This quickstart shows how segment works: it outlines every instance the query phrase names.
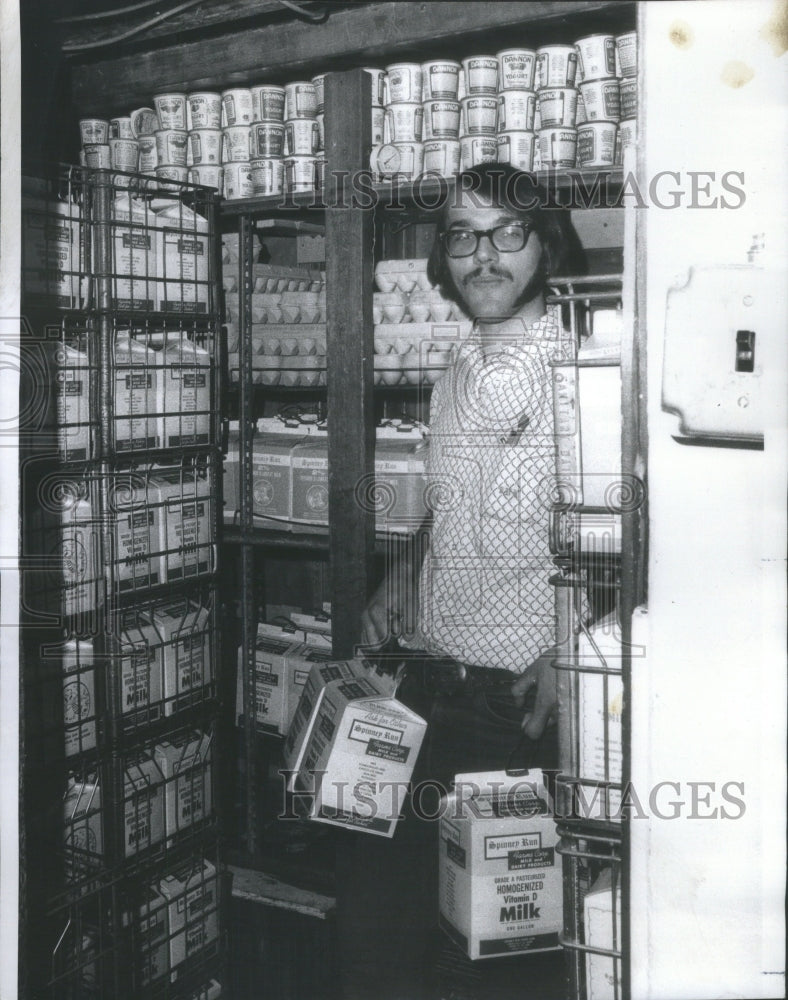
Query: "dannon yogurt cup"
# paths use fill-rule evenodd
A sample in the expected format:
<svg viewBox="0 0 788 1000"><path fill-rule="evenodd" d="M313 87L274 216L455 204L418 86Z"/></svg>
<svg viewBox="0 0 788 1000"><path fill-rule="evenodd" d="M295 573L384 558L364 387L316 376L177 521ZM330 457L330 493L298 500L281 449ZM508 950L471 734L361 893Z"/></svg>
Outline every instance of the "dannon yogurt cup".
<svg viewBox="0 0 788 1000"><path fill-rule="evenodd" d="M577 135L577 129L571 128L542 128L539 132L539 147L541 168L574 168L576 161Z"/></svg>
<svg viewBox="0 0 788 1000"><path fill-rule="evenodd" d="M509 132L499 132L497 136L497 158L499 163L507 163L523 171L531 171L533 167L533 156L536 137L533 131L511 131Z"/></svg>
<svg viewBox="0 0 788 1000"><path fill-rule="evenodd" d="M385 111L384 128L384 142L417 142L422 140L424 110L421 103L399 103L388 106Z"/></svg>
<svg viewBox="0 0 788 1000"><path fill-rule="evenodd" d="M133 172L138 171L139 157L139 145L138 140L130 138L111 138L109 142L112 168L122 171Z"/></svg>
<svg viewBox="0 0 788 1000"><path fill-rule="evenodd" d="M253 191L251 173L251 164L247 163L233 163L225 164L223 168L224 192L225 198L230 199L248 198L253 196Z"/></svg>
<svg viewBox="0 0 788 1000"><path fill-rule="evenodd" d="M249 162L251 155L251 125L233 125L223 129L222 162L227 163L240 162Z"/></svg>
<svg viewBox="0 0 788 1000"><path fill-rule="evenodd" d="M387 67L386 75L385 102L387 106L393 104L422 102L422 72L421 65L417 63L396 63Z"/></svg>
<svg viewBox="0 0 788 1000"><path fill-rule="evenodd" d="M514 90L533 91L535 78L536 62L536 52L532 50L523 48L514 48L501 51L497 55L499 66L499 72L498 87L499 91Z"/></svg>
<svg viewBox="0 0 788 1000"><path fill-rule="evenodd" d="M384 130L385 108L374 106L371 109L371 121L372 143L374 145L382 144L384 140ZM325 139L323 135L322 147L325 143Z"/></svg>
<svg viewBox="0 0 788 1000"><path fill-rule="evenodd" d="M536 104L536 95L533 91L515 90L508 90L500 93L498 99L497 131L532 131L534 127L534 120Z"/></svg>
<svg viewBox="0 0 788 1000"><path fill-rule="evenodd" d="M498 97L484 96L470 96L463 99L461 103L465 129L467 136L482 135L494 135L497 127L498 111Z"/></svg>
<svg viewBox="0 0 788 1000"><path fill-rule="evenodd" d="M460 162L460 142L455 139L438 139L423 142L423 173L437 174L443 177L450 177L459 172Z"/></svg>
<svg viewBox="0 0 788 1000"><path fill-rule="evenodd" d="M472 56L462 61L465 78L466 92L467 96L497 94L498 88L498 58L491 56Z"/></svg>
<svg viewBox="0 0 788 1000"><path fill-rule="evenodd" d="M284 154L285 125L279 122L269 121L267 122L255 122L251 127L251 159L259 159L280 157Z"/></svg>
<svg viewBox="0 0 788 1000"><path fill-rule="evenodd" d="M81 141L83 146L90 144L107 144L109 139L109 121L95 118L86 118L79 121Z"/></svg>
<svg viewBox="0 0 788 1000"><path fill-rule="evenodd" d="M316 113L320 114L325 112L325 82L326 74L319 74L310 79L315 88L316 102Z"/></svg>
<svg viewBox="0 0 788 1000"><path fill-rule="evenodd" d="M285 137L287 152L289 156L298 156L303 155L312 156L316 154L320 145L320 139L319 128L317 120L307 119L296 119L285 122ZM272 155L260 153L259 155Z"/></svg>
<svg viewBox="0 0 788 1000"><path fill-rule="evenodd" d="M207 128L203 129L196 129L189 133L189 141L191 152L192 165L220 165L222 161L222 133L220 129Z"/></svg>
<svg viewBox="0 0 788 1000"><path fill-rule="evenodd" d="M587 121L601 120L618 122L621 116L621 109L619 83L615 77L606 79L587 82L583 82L580 87L583 98Z"/></svg>
<svg viewBox="0 0 788 1000"><path fill-rule="evenodd" d="M460 139L461 170L465 170L477 164L497 161L497 142L496 135L490 136L467 136Z"/></svg>
<svg viewBox="0 0 788 1000"><path fill-rule="evenodd" d="M182 183L187 182L188 172L187 166L166 165L156 167L156 177L160 180L170 180Z"/></svg>
<svg viewBox="0 0 788 1000"><path fill-rule="evenodd" d="M458 97L459 79L462 68L458 62L443 60L433 60L422 64L422 101L448 100L456 101Z"/></svg>
<svg viewBox="0 0 788 1000"><path fill-rule="evenodd" d="M537 67L536 78L538 90L553 88L566 88L575 86L577 71L577 51L573 45L550 45L539 48L537 52Z"/></svg>
<svg viewBox="0 0 788 1000"><path fill-rule="evenodd" d="M604 121L589 121L577 129L577 139L576 162L578 167L605 167L612 166L615 161L616 139L617 127L615 123Z"/></svg>
<svg viewBox="0 0 788 1000"><path fill-rule="evenodd" d="M266 157L268 158L258 158L251 161L251 182L254 195L266 196L282 194L284 190L284 161L280 158Z"/></svg>
<svg viewBox="0 0 788 1000"><path fill-rule="evenodd" d="M426 100L423 105L424 115L423 136L424 140L439 139L456 139L459 133L460 115L460 103L453 100Z"/></svg>
<svg viewBox="0 0 788 1000"><path fill-rule="evenodd" d="M189 130L208 129L221 129L222 105L221 93L215 92L196 92L188 95L187 100L187 117Z"/></svg>
<svg viewBox="0 0 788 1000"><path fill-rule="evenodd" d="M130 116L119 117L111 118L109 122L109 135L110 139L116 138L129 139L134 138L132 129Z"/></svg>
<svg viewBox="0 0 788 1000"><path fill-rule="evenodd" d="M154 105L158 118L160 130L187 130L186 105L186 95L182 93L165 93L154 96Z"/></svg>
<svg viewBox="0 0 788 1000"><path fill-rule="evenodd" d="M262 85L251 88L252 97L253 121L263 121L284 122L285 95L284 87L272 85Z"/></svg>
<svg viewBox="0 0 788 1000"><path fill-rule="evenodd" d="M285 86L285 108L284 115L286 120L305 118L306 119L315 119L317 112L317 96L315 86L311 81L296 81Z"/></svg>
<svg viewBox="0 0 788 1000"><path fill-rule="evenodd" d="M632 31L621 35L615 38L615 43L619 62L620 72L623 77L633 77L637 75L637 39L636 32Z"/></svg>
<svg viewBox="0 0 788 1000"><path fill-rule="evenodd" d="M556 88L539 91L540 120L541 128L568 127L574 127L576 122L577 100L577 90L573 88Z"/></svg>
<svg viewBox="0 0 788 1000"><path fill-rule="evenodd" d="M223 169L221 166L201 164L202 165L192 167L188 172L189 182L195 184L211 187L221 192L223 183Z"/></svg>
<svg viewBox="0 0 788 1000"><path fill-rule="evenodd" d="M285 189L290 193L295 193L315 190L315 156L289 156L284 159L284 179Z"/></svg>
<svg viewBox="0 0 788 1000"><path fill-rule="evenodd" d="M158 116L154 109L147 107L142 107L131 112L130 117L133 136L138 139L143 136L153 136L155 132L159 127Z"/></svg>
<svg viewBox="0 0 788 1000"><path fill-rule="evenodd" d="M618 136L621 152L621 159L628 148L636 146L637 140L637 120L633 118L621 120L619 125Z"/></svg>
<svg viewBox="0 0 788 1000"><path fill-rule="evenodd" d="M158 162L159 166L186 166L187 152L187 138L188 134L185 130L167 129L159 129L155 134Z"/></svg>
<svg viewBox="0 0 788 1000"><path fill-rule="evenodd" d="M603 34L597 34L579 39L576 43L578 54L578 72L580 80L584 82L611 77L615 75L615 57L616 47L613 35Z"/></svg>
<svg viewBox="0 0 788 1000"><path fill-rule="evenodd" d="M138 169L140 173L147 174L153 174L158 164L157 145L155 135L146 135L141 137L137 140L139 147L139 162Z"/></svg>
<svg viewBox="0 0 788 1000"><path fill-rule="evenodd" d="M626 78L619 81L620 103L621 117L624 119L637 116L637 104L638 90L636 78Z"/></svg>
<svg viewBox="0 0 788 1000"><path fill-rule="evenodd" d="M222 127L228 127L242 125L248 125L253 120L253 111L251 90L247 88L232 88L222 92Z"/></svg>
<svg viewBox="0 0 788 1000"><path fill-rule="evenodd" d="M379 68L365 67L363 69L370 79L371 102L373 107L383 106L385 102L386 71Z"/></svg>

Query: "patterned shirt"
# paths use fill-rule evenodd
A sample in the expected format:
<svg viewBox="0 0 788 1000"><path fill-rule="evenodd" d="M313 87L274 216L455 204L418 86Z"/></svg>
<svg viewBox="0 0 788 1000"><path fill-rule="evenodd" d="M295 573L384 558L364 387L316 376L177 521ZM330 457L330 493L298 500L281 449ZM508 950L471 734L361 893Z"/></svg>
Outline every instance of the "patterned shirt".
<svg viewBox="0 0 788 1000"><path fill-rule="evenodd" d="M433 388L426 487L434 516L430 546L420 575L418 631L414 641L431 652L451 656L461 661L520 672L555 641L554 591L548 580L554 569L548 546L548 514L554 476L554 450L551 360L567 356L570 336L547 314L517 337L487 356L474 336L459 347L454 363Z"/></svg>

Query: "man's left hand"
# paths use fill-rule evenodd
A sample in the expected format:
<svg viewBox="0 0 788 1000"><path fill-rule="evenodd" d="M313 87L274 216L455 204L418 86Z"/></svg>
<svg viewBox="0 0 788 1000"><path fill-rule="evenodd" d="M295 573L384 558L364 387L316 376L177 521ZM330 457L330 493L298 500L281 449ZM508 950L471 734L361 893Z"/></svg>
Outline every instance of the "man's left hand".
<svg viewBox="0 0 788 1000"><path fill-rule="evenodd" d="M550 721L554 719L557 708L557 670L551 665L556 656L556 649L550 649L543 653L525 669L512 686L511 692L519 705L523 706L527 692L533 687L536 686L536 697L533 710L524 716L522 727L528 737L535 740L539 738Z"/></svg>

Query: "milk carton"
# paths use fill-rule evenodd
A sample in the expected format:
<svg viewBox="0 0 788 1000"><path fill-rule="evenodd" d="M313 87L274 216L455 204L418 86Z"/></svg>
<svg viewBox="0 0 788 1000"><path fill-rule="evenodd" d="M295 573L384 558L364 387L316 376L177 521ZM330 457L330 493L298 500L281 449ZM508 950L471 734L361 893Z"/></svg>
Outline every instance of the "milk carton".
<svg viewBox="0 0 788 1000"><path fill-rule="evenodd" d="M157 242L155 238L154 217L146 203L133 198L127 193L122 193L114 200L112 208L112 308L123 311L153 311L156 307Z"/></svg>
<svg viewBox="0 0 788 1000"><path fill-rule="evenodd" d="M52 552L59 570L61 612L67 616L83 616L100 605L103 592L100 586L104 574L99 561L101 552L99 526L94 519L92 502L88 483L72 480L63 482L62 497L59 503L59 528Z"/></svg>
<svg viewBox="0 0 788 1000"><path fill-rule="evenodd" d="M621 953L622 945L621 901L621 883L620 878L614 882L612 868L603 870L585 897L583 903L585 945L594 948ZM587 952L585 957L586 967L586 994L589 1000L618 1000L622 995L622 961L611 956Z"/></svg>
<svg viewBox="0 0 788 1000"><path fill-rule="evenodd" d="M89 362L87 353L78 346L63 343L58 345L55 351L56 375L56 411L58 452L62 461L81 461L91 457L90 431L91 427L90 393L91 387Z"/></svg>
<svg viewBox="0 0 788 1000"><path fill-rule="evenodd" d="M141 982L146 985L164 976L168 971L169 952L168 945L168 916L167 901L155 885L149 885L144 890L136 916L138 952L141 957Z"/></svg>
<svg viewBox="0 0 788 1000"><path fill-rule="evenodd" d="M114 393L113 400L115 448L119 451L144 450L160 447L161 443L158 413L160 371L157 365L157 356L155 351L147 345L135 340L127 330L118 333L113 347Z"/></svg>
<svg viewBox="0 0 788 1000"><path fill-rule="evenodd" d="M350 666L354 676L330 680L325 686L307 736L302 742L302 753L294 788L310 793L310 817L318 821L389 837L393 836L409 782L426 729L426 722L404 705L382 691L362 663L350 665L344 663L339 666ZM330 665L317 665L312 670L329 670ZM308 697L306 687L301 699Z"/></svg>
<svg viewBox="0 0 788 1000"><path fill-rule="evenodd" d="M188 314L207 314L209 307L209 254L208 223L204 218L179 202L174 202L159 211L155 215L157 243L156 261L157 267L157 309Z"/></svg>
<svg viewBox="0 0 788 1000"><path fill-rule="evenodd" d="M622 722L623 696L621 635L615 612L591 626L587 632L581 631L578 641L578 713L577 717L579 753L578 776L582 779L620 784L622 780ZM581 789L592 812L584 818L605 819L605 803L603 794L594 795L594 788ZM618 818L622 792L617 789L610 789L608 818ZM603 668L609 673L592 672Z"/></svg>
<svg viewBox="0 0 788 1000"><path fill-rule="evenodd" d="M114 482L114 490L110 505L110 516L113 527L115 576L120 593L160 584L164 579L164 570L161 552L162 521L162 508L154 502L155 496L147 474L131 473L117 476Z"/></svg>
<svg viewBox="0 0 788 1000"><path fill-rule="evenodd" d="M218 885L215 866L207 860L196 861L190 860L162 877L158 887L167 902L168 914L169 954L172 981L176 980L185 970L181 969L182 964L218 938Z"/></svg>
<svg viewBox="0 0 788 1000"><path fill-rule="evenodd" d="M184 333L167 333L164 349L156 354L156 361L160 374L158 410L162 415L161 445L166 448L179 448L191 445L208 445L211 437L211 357L207 350L191 341Z"/></svg>
<svg viewBox="0 0 788 1000"><path fill-rule="evenodd" d="M208 609L184 600L155 606L150 614L149 620L158 635L162 654L164 714L168 716L185 707L209 696L214 676Z"/></svg>
<svg viewBox="0 0 788 1000"><path fill-rule="evenodd" d="M136 755L125 759L124 766L124 845L126 858L161 843L164 838L164 793L163 776L149 751L144 751Z"/></svg>
<svg viewBox="0 0 788 1000"><path fill-rule="evenodd" d="M421 429L413 425L401 423L382 425L376 429L375 464L376 529L386 531L414 531L424 520L427 513L424 494L425 483L424 472L424 460L427 449Z"/></svg>
<svg viewBox="0 0 788 1000"><path fill-rule="evenodd" d="M471 959L495 957L529 951L553 950L559 947L558 935L563 931L563 893L561 860L556 852L557 832L541 770L531 770L522 777L507 776L506 771L456 775L455 790L445 799L440 824L439 902L441 927Z"/></svg>
<svg viewBox="0 0 788 1000"><path fill-rule="evenodd" d="M166 782L165 801L166 835L169 841L177 834L208 818L212 811L211 737L207 734L192 732L165 739L155 747L154 757Z"/></svg>
<svg viewBox="0 0 788 1000"><path fill-rule="evenodd" d="M65 854L65 873L68 881L77 882L99 867L104 849L101 793L97 778L91 775L83 780L75 777L69 778L63 806Z"/></svg>
<svg viewBox="0 0 788 1000"><path fill-rule="evenodd" d="M305 439L308 433L308 427L299 423L286 423L276 418L261 418L257 424L257 432L254 439L252 460L253 472L253 509L256 524L284 529L289 528L293 510L293 482L292 457L295 447Z"/></svg>
<svg viewBox="0 0 788 1000"><path fill-rule="evenodd" d="M161 468L154 466L150 480L150 494L153 507L157 510L159 533L155 550L161 554L162 579L172 583L212 571L214 563L213 533L214 529L212 492L207 470Z"/></svg>
<svg viewBox="0 0 788 1000"><path fill-rule="evenodd" d="M238 421L230 421L227 440L227 451L223 465L223 519L225 523L234 524L240 509L240 430Z"/></svg>
<svg viewBox="0 0 788 1000"><path fill-rule="evenodd" d="M310 530L316 526L328 525L328 436L325 427L315 427L305 439L293 448L291 459L292 473L292 512L293 530L297 532Z"/></svg>
<svg viewBox="0 0 788 1000"><path fill-rule="evenodd" d="M83 256L84 252L83 226L80 207L77 203L47 195L45 184L25 178L23 184L21 227L22 251L22 293L24 301L61 308L78 308L80 304L80 273L85 271Z"/></svg>
<svg viewBox="0 0 788 1000"><path fill-rule="evenodd" d="M95 677L93 645L91 641L70 640L61 646L62 666L62 693L65 755L71 756L96 748L96 714Z"/></svg>
<svg viewBox="0 0 788 1000"><path fill-rule="evenodd" d="M162 640L155 628L139 614L134 614L125 619L119 639L120 650L119 663L121 714L125 728L132 728L158 720L162 715L162 695L163 655Z"/></svg>

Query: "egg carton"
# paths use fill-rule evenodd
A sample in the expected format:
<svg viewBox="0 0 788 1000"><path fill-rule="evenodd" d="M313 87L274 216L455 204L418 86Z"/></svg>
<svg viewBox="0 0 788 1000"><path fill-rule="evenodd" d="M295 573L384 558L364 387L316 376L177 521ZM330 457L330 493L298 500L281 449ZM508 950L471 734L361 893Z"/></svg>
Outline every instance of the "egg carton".
<svg viewBox="0 0 788 1000"><path fill-rule="evenodd" d="M314 271L304 268L257 264L253 266L254 292L261 292L308 291L319 292L325 288L325 273Z"/></svg>
<svg viewBox="0 0 788 1000"><path fill-rule="evenodd" d="M402 354L412 351L421 354L432 349L449 350L457 343L468 338L473 324L468 320L437 323L416 323L382 324L376 325L373 332L375 355L383 355L391 353Z"/></svg>
<svg viewBox="0 0 788 1000"><path fill-rule="evenodd" d="M326 332L324 326L312 325L299 327L295 325L287 326L263 326L252 326L252 342L256 353L279 355L287 357L297 355L304 356L326 356Z"/></svg>
<svg viewBox="0 0 788 1000"><path fill-rule="evenodd" d="M427 291L433 287L427 276L427 258L418 259L390 260L382 260L375 266L375 281L378 288L381 292L390 293L396 290L407 293L416 289Z"/></svg>
<svg viewBox="0 0 788 1000"><path fill-rule="evenodd" d="M394 353L374 354L374 383L390 386L409 385L433 385L450 364L453 353L451 349L436 349L427 351L410 350L402 353Z"/></svg>
<svg viewBox="0 0 788 1000"><path fill-rule="evenodd" d="M318 292L284 292L280 293L252 293L251 300L252 322L256 324L314 324L325 323L326 317L325 297ZM233 321L237 320L239 309L238 294L225 294L225 314L228 320Z"/></svg>

